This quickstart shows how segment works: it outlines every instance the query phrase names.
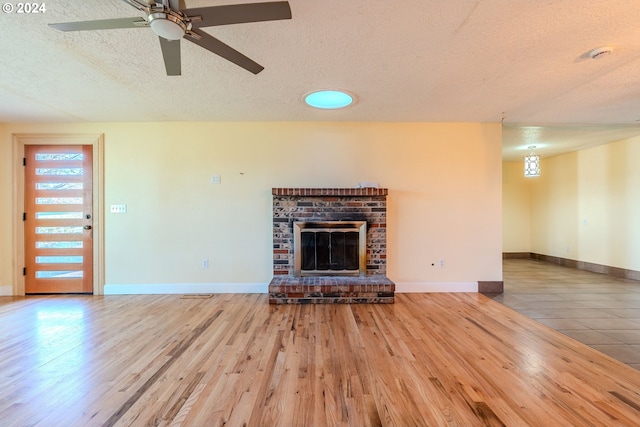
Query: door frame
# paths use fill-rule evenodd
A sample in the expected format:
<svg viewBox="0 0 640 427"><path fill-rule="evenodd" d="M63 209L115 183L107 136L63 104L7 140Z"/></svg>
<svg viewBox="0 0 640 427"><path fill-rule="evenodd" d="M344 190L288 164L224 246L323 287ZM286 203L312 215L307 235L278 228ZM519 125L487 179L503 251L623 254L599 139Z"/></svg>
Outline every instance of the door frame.
<svg viewBox="0 0 640 427"><path fill-rule="evenodd" d="M13 273L13 295L25 296L25 279L23 275L23 269L25 265L25 244L23 219L25 196L25 175L23 161L26 145L91 145L93 152L93 289L93 295L103 295L105 282L104 259L104 223L103 219L104 207L104 134L13 134L13 204L14 208L13 225L14 268Z"/></svg>

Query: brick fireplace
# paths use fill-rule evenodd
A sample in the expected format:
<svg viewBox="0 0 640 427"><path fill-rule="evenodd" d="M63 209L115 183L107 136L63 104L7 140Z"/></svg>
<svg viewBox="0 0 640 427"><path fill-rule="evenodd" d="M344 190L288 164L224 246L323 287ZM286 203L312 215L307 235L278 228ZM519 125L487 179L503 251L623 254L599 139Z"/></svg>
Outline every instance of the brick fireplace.
<svg viewBox="0 0 640 427"><path fill-rule="evenodd" d="M272 192L273 200L273 277L269 285L269 300L271 304L312 303L394 303L395 284L386 277L386 205L387 189L373 188L273 188ZM359 221L366 222L366 260L363 274L356 276L351 275L319 274L304 276L296 272L294 256L294 223L331 222L350 222Z"/></svg>

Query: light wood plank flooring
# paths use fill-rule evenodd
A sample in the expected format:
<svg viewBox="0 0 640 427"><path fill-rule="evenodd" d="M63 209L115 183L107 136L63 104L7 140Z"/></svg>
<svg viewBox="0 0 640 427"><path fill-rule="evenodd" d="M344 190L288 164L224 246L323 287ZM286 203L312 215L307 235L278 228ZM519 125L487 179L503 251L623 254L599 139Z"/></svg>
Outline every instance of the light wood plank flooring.
<svg viewBox="0 0 640 427"><path fill-rule="evenodd" d="M480 294L398 294L394 305L311 305L269 306L266 294L235 295L216 295L207 299L182 299L178 296L87 296L0 298L0 425L5 426L316 426L610 426L637 426L640 419L640 372Z"/></svg>

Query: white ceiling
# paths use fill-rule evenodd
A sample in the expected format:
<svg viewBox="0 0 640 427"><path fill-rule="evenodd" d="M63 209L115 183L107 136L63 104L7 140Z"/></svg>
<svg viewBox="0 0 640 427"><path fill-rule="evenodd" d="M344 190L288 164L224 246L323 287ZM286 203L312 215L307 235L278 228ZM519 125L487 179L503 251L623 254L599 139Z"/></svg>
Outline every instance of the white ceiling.
<svg viewBox="0 0 640 427"><path fill-rule="evenodd" d="M502 159L508 161L523 160L524 155L528 154L532 151L544 158L554 156L568 152L575 151L629 138L640 136L640 128L639 124L627 125L551 125L541 126L511 125L507 124L503 126L502 138ZM532 150L528 147L536 147Z"/></svg>
<svg viewBox="0 0 640 427"><path fill-rule="evenodd" d="M51 23L142 16L141 12L120 0L60 0L46 3L46 13L33 14L1 13L0 18L0 122L201 121L374 121L397 122L500 122L504 117L504 158L519 158L534 134L540 137L538 154L545 156L640 134L640 1L634 0L326 0L322 1L290 0L293 19L289 20L211 27L205 30L266 67L257 76L189 42L182 41L182 76L168 77L165 72L158 39L149 28L62 33L47 26ZM358 103L342 111L321 111L303 105L303 94L322 88L341 88L357 94ZM253 1L233 0L185 0L188 8ZM614 53L594 61L586 55L592 48L612 45Z"/></svg>

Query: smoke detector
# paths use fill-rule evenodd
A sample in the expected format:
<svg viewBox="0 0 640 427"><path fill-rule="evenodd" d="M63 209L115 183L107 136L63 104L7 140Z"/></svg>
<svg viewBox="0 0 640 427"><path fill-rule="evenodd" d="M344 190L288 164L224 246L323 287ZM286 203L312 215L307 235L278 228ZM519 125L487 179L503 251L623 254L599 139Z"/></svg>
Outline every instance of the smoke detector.
<svg viewBox="0 0 640 427"><path fill-rule="evenodd" d="M588 56L592 59L598 59L608 55L612 53L613 51L613 47L607 46L603 46L605 47L599 47L592 50L588 52Z"/></svg>

